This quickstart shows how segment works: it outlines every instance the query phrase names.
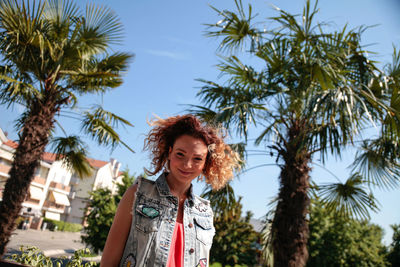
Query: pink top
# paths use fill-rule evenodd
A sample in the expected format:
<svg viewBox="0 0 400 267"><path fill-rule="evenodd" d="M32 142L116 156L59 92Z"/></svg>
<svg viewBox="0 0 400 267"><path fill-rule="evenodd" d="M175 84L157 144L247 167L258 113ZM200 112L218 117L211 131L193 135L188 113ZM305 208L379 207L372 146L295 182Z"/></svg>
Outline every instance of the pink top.
<svg viewBox="0 0 400 267"><path fill-rule="evenodd" d="M184 251L184 233L183 224L178 222L176 222L173 235L172 238L169 255L167 263L167 267L183 267Z"/></svg>

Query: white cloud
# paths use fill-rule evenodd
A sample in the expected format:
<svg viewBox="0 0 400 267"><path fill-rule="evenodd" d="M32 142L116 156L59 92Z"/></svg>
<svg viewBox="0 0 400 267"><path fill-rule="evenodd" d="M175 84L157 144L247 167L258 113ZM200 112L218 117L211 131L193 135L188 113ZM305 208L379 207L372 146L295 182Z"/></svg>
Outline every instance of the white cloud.
<svg viewBox="0 0 400 267"><path fill-rule="evenodd" d="M149 49L145 51L148 52L146 53L156 56L158 56L170 58L176 60L187 60L188 58L187 56L181 53L171 52L172 51L158 50Z"/></svg>

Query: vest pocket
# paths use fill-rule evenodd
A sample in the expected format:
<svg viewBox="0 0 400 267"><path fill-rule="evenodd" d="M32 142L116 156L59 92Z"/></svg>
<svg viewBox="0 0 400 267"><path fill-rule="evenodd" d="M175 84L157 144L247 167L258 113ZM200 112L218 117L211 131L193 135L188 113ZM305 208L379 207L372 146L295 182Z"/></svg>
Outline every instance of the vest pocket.
<svg viewBox="0 0 400 267"><path fill-rule="evenodd" d="M214 234L215 234L215 229L212 222L212 217L195 217L194 220L196 227L196 238L202 243L207 246L211 246Z"/></svg>
<svg viewBox="0 0 400 267"><path fill-rule="evenodd" d="M161 210L159 207L145 204L140 204L138 205L137 205L135 214L136 218L136 228L140 231L146 233L154 232L158 230L160 220Z"/></svg>

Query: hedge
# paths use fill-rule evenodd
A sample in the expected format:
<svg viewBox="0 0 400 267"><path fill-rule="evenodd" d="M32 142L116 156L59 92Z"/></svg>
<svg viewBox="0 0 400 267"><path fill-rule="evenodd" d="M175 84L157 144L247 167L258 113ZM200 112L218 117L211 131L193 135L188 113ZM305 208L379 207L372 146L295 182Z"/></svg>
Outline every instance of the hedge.
<svg viewBox="0 0 400 267"><path fill-rule="evenodd" d="M80 224L72 223L61 221L52 220L47 218L44 218L43 223L47 222L47 229L51 230L52 231L74 232L79 232L82 230L83 226Z"/></svg>

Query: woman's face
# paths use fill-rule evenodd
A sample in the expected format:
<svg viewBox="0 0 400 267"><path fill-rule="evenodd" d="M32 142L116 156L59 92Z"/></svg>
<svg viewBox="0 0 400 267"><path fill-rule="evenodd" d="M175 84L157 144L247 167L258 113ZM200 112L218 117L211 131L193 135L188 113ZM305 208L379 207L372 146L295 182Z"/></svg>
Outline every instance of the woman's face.
<svg viewBox="0 0 400 267"><path fill-rule="evenodd" d="M169 161L169 165L170 173L172 177L183 183L191 182L192 180L201 174L205 164L208 151L207 147L203 140L187 135L183 135L176 139L172 149L170 148L168 157Z"/></svg>

